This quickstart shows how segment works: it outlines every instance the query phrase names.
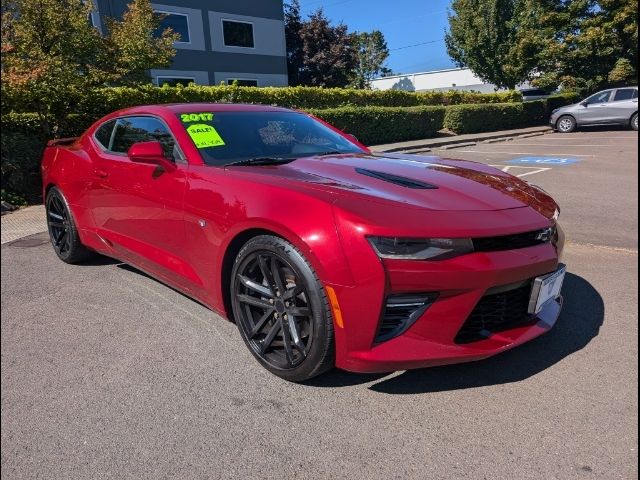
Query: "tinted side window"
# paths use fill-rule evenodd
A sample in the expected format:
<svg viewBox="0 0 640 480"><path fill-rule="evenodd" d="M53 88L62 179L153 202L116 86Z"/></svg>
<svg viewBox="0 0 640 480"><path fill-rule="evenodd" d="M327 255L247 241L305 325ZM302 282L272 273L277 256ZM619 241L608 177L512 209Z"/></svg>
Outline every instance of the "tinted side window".
<svg viewBox="0 0 640 480"><path fill-rule="evenodd" d="M165 154L168 158L174 158L174 154L175 140L164 124L157 119L152 117L126 117L118 120L112 146L111 151L118 153L127 153L130 147L135 143L149 141L159 141L163 146Z"/></svg>
<svg viewBox="0 0 640 480"><path fill-rule="evenodd" d="M637 97L637 95L636 91L637 90L628 88L629 89L618 89L615 94L614 99L614 101L618 101L629 100L634 98L634 94L635 92Z"/></svg>
<svg viewBox="0 0 640 480"><path fill-rule="evenodd" d="M102 147L109 150L109 146L114 125L116 121L114 120L110 120L102 125L95 131L94 136L95 138Z"/></svg>

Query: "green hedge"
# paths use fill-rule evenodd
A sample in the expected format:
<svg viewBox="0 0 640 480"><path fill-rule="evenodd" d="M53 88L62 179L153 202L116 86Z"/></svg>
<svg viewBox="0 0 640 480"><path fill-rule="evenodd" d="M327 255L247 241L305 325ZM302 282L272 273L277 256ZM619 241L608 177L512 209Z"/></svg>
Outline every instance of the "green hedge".
<svg viewBox="0 0 640 480"><path fill-rule="evenodd" d="M433 137L443 126L446 108L442 106L423 106L419 107L345 107L333 109L312 110L308 112L318 117L344 131L355 135L362 143L371 145Z"/></svg>
<svg viewBox="0 0 640 480"><path fill-rule="evenodd" d="M77 108L77 112L101 115L123 108L136 105L189 102L221 102L266 104L292 108L311 109L323 109L350 106L374 106L397 107L519 102L523 99L521 93L514 91L486 94L459 91L437 92L412 92L393 90L375 91L371 90L307 87L239 87L235 85L207 86L190 85L186 87L179 86L175 87L164 86L160 88L145 85L138 87L115 87L99 89L95 91Z"/></svg>

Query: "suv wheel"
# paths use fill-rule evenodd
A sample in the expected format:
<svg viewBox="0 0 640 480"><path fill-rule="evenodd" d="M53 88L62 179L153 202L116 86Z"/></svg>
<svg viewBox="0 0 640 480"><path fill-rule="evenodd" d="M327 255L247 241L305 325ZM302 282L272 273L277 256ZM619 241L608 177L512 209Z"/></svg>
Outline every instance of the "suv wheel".
<svg viewBox="0 0 640 480"><path fill-rule="evenodd" d="M557 130L562 133L568 133L573 132L576 128L576 122L574 118L570 116L566 115L559 118L556 124Z"/></svg>

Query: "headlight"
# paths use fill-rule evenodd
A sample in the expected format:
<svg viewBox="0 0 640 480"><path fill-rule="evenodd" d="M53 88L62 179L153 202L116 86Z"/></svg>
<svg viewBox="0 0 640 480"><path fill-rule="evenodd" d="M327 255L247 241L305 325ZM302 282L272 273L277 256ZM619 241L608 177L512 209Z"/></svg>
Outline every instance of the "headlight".
<svg viewBox="0 0 640 480"><path fill-rule="evenodd" d="M557 207L554 212L552 219L555 222L557 222L559 218L560 213L560 209L561 208Z"/></svg>
<svg viewBox="0 0 640 480"><path fill-rule="evenodd" d="M471 239L446 239L442 238L434 239L407 238L393 237L379 237L368 237L369 241L379 257L388 259L433 260L441 260L473 252L473 244Z"/></svg>
<svg viewBox="0 0 640 480"><path fill-rule="evenodd" d="M561 108L558 108L554 109L551 113L552 115L559 111L560 109Z"/></svg>

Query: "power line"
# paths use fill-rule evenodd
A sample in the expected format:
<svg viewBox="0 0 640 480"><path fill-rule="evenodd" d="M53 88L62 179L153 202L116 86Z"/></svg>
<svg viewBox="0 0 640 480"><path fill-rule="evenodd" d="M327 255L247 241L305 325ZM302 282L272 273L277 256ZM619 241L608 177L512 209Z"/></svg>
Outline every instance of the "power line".
<svg viewBox="0 0 640 480"><path fill-rule="evenodd" d="M394 51L406 49L424 45L436 43L444 41L444 38L443 38L435 40L429 41L428 41L415 44L409 45L404 46L390 49L389 51Z"/></svg>

